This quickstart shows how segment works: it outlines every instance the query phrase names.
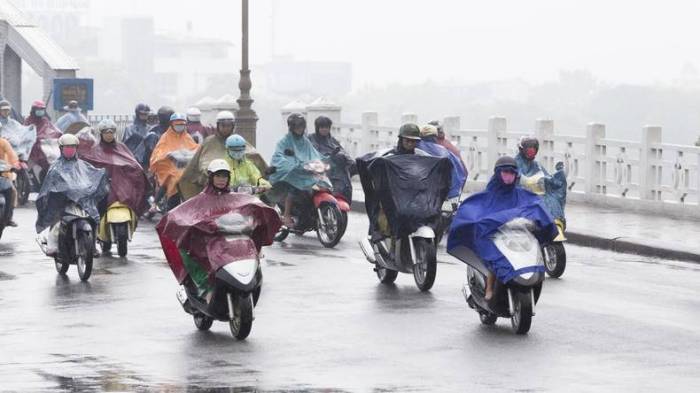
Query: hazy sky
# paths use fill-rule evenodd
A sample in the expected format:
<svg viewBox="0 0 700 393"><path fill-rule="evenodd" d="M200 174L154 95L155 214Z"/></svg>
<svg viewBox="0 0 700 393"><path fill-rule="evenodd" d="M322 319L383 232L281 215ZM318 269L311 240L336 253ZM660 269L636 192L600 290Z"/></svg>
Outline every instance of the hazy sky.
<svg viewBox="0 0 700 393"><path fill-rule="evenodd" d="M429 79L437 81L478 81L520 78L534 82L556 79L560 69L587 69L601 79L612 82L655 83L673 81L686 63L700 66L700 1L511 0L439 0L423 1L353 0L278 0L275 47L277 55L291 55L300 60L348 61L352 63L356 88L367 84L379 85L389 82L419 83ZM138 0L116 1L95 1L93 20L98 21L104 15L127 14L151 14L156 16L156 26L162 29L183 30L187 20L192 20L195 32L205 36L228 37L237 44L240 38L240 0ZM267 61L271 52L272 8L273 0L251 0L252 45L253 63Z"/></svg>

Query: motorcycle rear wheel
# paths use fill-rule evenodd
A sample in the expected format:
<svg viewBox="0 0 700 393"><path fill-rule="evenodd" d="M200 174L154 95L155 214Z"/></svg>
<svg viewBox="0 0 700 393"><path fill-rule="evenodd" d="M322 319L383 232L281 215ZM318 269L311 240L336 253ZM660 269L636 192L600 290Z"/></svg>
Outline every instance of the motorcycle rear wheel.
<svg viewBox="0 0 700 393"><path fill-rule="evenodd" d="M55 267L57 272L61 275L65 275L69 269L70 264L66 262L62 262L59 256L54 256Z"/></svg>
<svg viewBox="0 0 700 393"><path fill-rule="evenodd" d="M481 312L479 314L480 320L482 324L490 326L495 324L497 320L497 315L489 313Z"/></svg>
<svg viewBox="0 0 700 393"><path fill-rule="evenodd" d="M436 256L436 249L431 239L414 238L414 247L417 260L413 266L413 273L415 282L419 289L424 292L430 290L434 283L436 276L436 269L437 265Z"/></svg>
<svg viewBox="0 0 700 393"><path fill-rule="evenodd" d="M121 223L116 226L116 231L118 254L122 258L126 257L128 250L128 223Z"/></svg>
<svg viewBox="0 0 700 393"><path fill-rule="evenodd" d="M555 242L545 246L546 251L545 254L545 270L548 275L553 278L558 278L562 276L566 267L566 252L563 243L559 242Z"/></svg>
<svg viewBox="0 0 700 393"><path fill-rule="evenodd" d="M200 313L196 313L193 315L193 319L194 323L198 330L203 331L208 331L211 327L213 323L213 318L209 317L204 314Z"/></svg>
<svg viewBox="0 0 700 393"><path fill-rule="evenodd" d="M26 170L21 170L17 172L16 184L17 194L17 201L20 206L24 206L28 201L31 190L31 182L28 174Z"/></svg>
<svg viewBox="0 0 700 393"><path fill-rule="evenodd" d="M253 317L253 302L252 295L249 295L239 300L234 306L234 317L230 320L229 324L232 335L238 340L243 340L248 337L252 329Z"/></svg>
<svg viewBox="0 0 700 393"><path fill-rule="evenodd" d="M377 264L375 267L376 274L379 280L383 284L393 284L398 276L398 271L393 270L381 267Z"/></svg>
<svg viewBox="0 0 700 393"><path fill-rule="evenodd" d="M76 250L76 262L79 276L82 281L87 281L91 275L93 265L94 251L94 242L91 233L79 231L78 234L78 250Z"/></svg>

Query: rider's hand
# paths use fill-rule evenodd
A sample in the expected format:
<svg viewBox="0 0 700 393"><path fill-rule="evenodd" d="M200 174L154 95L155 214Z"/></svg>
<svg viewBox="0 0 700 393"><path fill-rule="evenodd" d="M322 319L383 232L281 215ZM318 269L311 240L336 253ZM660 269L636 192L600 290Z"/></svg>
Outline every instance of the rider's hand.
<svg viewBox="0 0 700 393"><path fill-rule="evenodd" d="M564 169L564 163L561 161L560 161L556 163L555 168L558 172L559 171Z"/></svg>

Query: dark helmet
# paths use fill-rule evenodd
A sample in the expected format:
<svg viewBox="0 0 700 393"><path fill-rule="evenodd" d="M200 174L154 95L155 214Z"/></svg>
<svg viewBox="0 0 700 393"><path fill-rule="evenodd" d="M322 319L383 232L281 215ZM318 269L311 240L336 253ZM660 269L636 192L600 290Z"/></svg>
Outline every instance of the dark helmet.
<svg viewBox="0 0 700 393"><path fill-rule="evenodd" d="M159 124L160 124L164 126L168 126L170 122L170 118L174 111L171 107L167 106L163 106L158 109L157 116L158 114Z"/></svg>
<svg viewBox="0 0 700 393"><path fill-rule="evenodd" d="M400 127L399 132L399 137L408 139L417 140L421 140L420 133L420 128L416 124L410 123L406 123Z"/></svg>
<svg viewBox="0 0 700 393"><path fill-rule="evenodd" d="M520 140L518 147L519 151L524 154L524 151L529 148L534 148L537 153L539 150L539 143L538 139L532 136L523 136Z"/></svg>
<svg viewBox="0 0 700 393"><path fill-rule="evenodd" d="M332 120L329 118L325 116L320 116L315 120L314 124L315 126L315 130L318 134L319 129L322 128L330 128L332 125Z"/></svg>
<svg viewBox="0 0 700 393"><path fill-rule="evenodd" d="M288 130L291 131L296 128L302 126L306 129L306 120L302 114L298 113L293 113L288 117L287 122L288 126Z"/></svg>
<svg viewBox="0 0 700 393"><path fill-rule="evenodd" d="M150 108L147 104L141 103L139 103L135 108L135 113L138 117L139 114L147 114L150 112Z"/></svg>
<svg viewBox="0 0 700 393"><path fill-rule="evenodd" d="M494 168L494 172L496 172L500 169L509 168L517 172L517 163L513 157L507 156L503 156L499 158L498 158L495 164Z"/></svg>

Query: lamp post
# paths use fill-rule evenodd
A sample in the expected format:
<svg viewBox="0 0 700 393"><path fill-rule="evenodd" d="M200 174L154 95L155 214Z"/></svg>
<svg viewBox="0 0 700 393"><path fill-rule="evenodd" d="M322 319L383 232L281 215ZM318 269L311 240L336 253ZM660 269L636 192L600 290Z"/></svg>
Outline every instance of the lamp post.
<svg viewBox="0 0 700 393"><path fill-rule="evenodd" d="M239 82L240 96L237 101L239 106L239 110L236 119L236 132L245 138L248 142L254 146L256 145L256 125L258 118L252 107L253 100L250 96L250 92L252 85L249 66L248 55L248 20L249 0L242 0L242 67L240 71L240 80Z"/></svg>

